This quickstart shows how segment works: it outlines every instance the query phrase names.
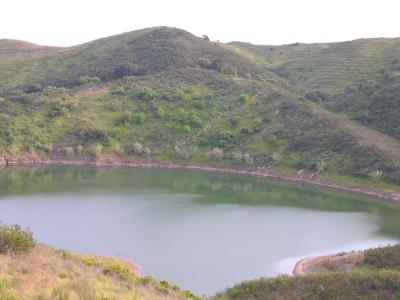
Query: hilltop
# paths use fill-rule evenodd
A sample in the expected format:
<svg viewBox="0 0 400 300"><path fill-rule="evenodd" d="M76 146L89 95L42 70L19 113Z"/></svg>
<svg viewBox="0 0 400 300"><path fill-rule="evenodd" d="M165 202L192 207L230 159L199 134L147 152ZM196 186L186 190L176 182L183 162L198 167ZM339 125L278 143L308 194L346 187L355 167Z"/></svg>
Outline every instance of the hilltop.
<svg viewBox="0 0 400 300"><path fill-rule="evenodd" d="M338 93L344 82L356 84L365 77L372 78L381 65L389 68L388 52L397 57L395 40L389 40L380 46L380 42L370 41L373 52L361 51L357 45L370 42L364 40L336 45L291 45L273 48L237 43L225 44L197 37L184 30L165 27L155 27L122 34L71 47L61 48L38 46L18 41L0 40L0 152L6 161L20 161L46 159L59 160L143 162L147 161L170 162L260 170L315 180L331 181L372 188L391 193L397 192L400 178L400 144L396 134L386 134L382 126L367 126L315 99L311 94L316 87ZM346 66L351 63L360 68L374 64L365 72L354 67L354 80L342 79L343 72L352 77L335 64L324 62L335 61L342 56ZM313 66L313 73L303 86L298 79L305 61ZM396 118L396 110L385 110L373 120ZM328 85L317 83L322 73L333 76ZM359 57L353 53L361 53L372 61L360 65ZM357 105L357 101L350 101L348 108ZM396 131L389 121L385 127Z"/></svg>

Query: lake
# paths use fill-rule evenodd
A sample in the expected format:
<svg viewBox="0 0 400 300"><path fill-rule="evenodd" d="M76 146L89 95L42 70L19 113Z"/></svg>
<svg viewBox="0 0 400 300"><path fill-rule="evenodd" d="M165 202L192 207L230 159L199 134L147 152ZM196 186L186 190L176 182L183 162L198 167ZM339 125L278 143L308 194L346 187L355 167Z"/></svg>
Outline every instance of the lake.
<svg viewBox="0 0 400 300"><path fill-rule="evenodd" d="M164 279L196 293L210 295L243 280L292 272L296 260L312 255L327 254L356 249L361 249L398 242L400 238L400 207L351 194L282 182L233 175L197 172L185 170L96 168L90 167L41 166L2 168L0 175L0 220L6 223L16 223L30 227L38 241L60 248L74 251L119 256L130 260L140 267L142 274L151 274L160 280Z"/></svg>

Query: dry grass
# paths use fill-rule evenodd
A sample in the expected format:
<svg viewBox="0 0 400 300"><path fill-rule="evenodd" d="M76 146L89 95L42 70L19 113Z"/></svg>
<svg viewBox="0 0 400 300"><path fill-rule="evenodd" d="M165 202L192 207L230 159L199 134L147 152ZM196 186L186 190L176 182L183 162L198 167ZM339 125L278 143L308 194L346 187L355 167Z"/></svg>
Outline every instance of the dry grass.
<svg viewBox="0 0 400 300"><path fill-rule="evenodd" d="M0 288L6 283L7 294L0 289L0 298L7 297L14 299L8 295L16 295L15 299L137 299L181 299L190 298L189 294L182 292L176 287L162 285L154 280L137 276L138 270L128 262L113 258L82 254L74 254L64 251L59 251L44 245L38 245L28 254L16 256L6 255L0 255Z"/></svg>

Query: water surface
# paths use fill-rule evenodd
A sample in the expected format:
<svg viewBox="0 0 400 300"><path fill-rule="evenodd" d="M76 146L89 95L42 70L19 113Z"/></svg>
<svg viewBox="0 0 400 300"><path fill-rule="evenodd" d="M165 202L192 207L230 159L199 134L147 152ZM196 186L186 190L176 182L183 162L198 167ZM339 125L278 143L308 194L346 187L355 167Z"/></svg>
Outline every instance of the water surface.
<svg viewBox="0 0 400 300"><path fill-rule="evenodd" d="M232 175L195 172L184 170L115 169L83 167L48 166L44 167L22 167L2 169L0 176L0 219L8 223L16 223L30 227L39 241L68 250L106 255L116 255L132 260L141 268L143 274L151 274L160 279L165 279L198 293L209 295L243 280L286 273L290 273L297 259L314 254L325 254L354 249L360 249L397 242L400 238L400 208L391 205L347 193L325 190L283 182L257 179Z"/></svg>

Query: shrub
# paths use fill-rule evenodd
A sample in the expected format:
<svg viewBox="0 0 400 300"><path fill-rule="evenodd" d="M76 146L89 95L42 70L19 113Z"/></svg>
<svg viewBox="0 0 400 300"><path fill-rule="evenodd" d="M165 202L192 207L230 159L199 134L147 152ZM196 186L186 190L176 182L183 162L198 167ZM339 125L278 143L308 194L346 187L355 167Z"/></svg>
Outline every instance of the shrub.
<svg viewBox="0 0 400 300"><path fill-rule="evenodd" d="M135 117L136 123L137 124L142 124L144 123L146 119L146 115L143 113L138 113L138 115L137 113Z"/></svg>
<svg viewBox="0 0 400 300"><path fill-rule="evenodd" d="M230 127L237 127L240 123L241 120L239 116L235 116L231 118L230 118L228 122L229 122Z"/></svg>
<svg viewBox="0 0 400 300"><path fill-rule="evenodd" d="M208 139L208 143L213 146L219 147L223 147L228 145L232 143L234 138L233 134L229 132L222 131L211 135Z"/></svg>
<svg viewBox="0 0 400 300"><path fill-rule="evenodd" d="M243 155L243 159L246 164L253 165L254 163L253 157L250 154L246 153Z"/></svg>
<svg viewBox="0 0 400 300"><path fill-rule="evenodd" d="M113 72L116 78L121 78L125 76L131 76L137 73L138 72L138 68L137 65L131 63L127 63L125 64L120 64L114 68Z"/></svg>
<svg viewBox="0 0 400 300"><path fill-rule="evenodd" d="M243 160L243 154L240 152L234 152L232 156L234 163L239 164L241 164Z"/></svg>
<svg viewBox="0 0 400 300"><path fill-rule="evenodd" d="M155 92L152 88L146 87L142 87L132 94L132 98L135 99L135 98L140 100L147 101L155 99L158 95L156 91Z"/></svg>
<svg viewBox="0 0 400 300"><path fill-rule="evenodd" d="M123 149L118 142L116 144L115 142L113 149L114 153L119 154L117 155L122 155L124 151Z"/></svg>
<svg viewBox="0 0 400 300"><path fill-rule="evenodd" d="M165 114L165 110L161 107L157 107L155 111L155 115L159 118L163 118Z"/></svg>
<svg viewBox="0 0 400 300"><path fill-rule="evenodd" d="M65 147L64 151L67 158L71 158L74 153L74 151L73 147L69 146L68 146L66 147Z"/></svg>
<svg viewBox="0 0 400 300"><path fill-rule="evenodd" d="M32 232L28 229L23 229L18 225L10 225L12 226L4 225L0 225L0 253L8 253L19 254L28 252L36 245L36 241L34 240Z"/></svg>
<svg viewBox="0 0 400 300"><path fill-rule="evenodd" d="M149 147L145 147L143 150L144 157L145 155L147 158L150 157L150 156L152 152L150 148Z"/></svg>
<svg viewBox="0 0 400 300"><path fill-rule="evenodd" d="M253 120L253 131L256 132L260 132L262 129L262 120L259 118L257 118Z"/></svg>
<svg viewBox="0 0 400 300"><path fill-rule="evenodd" d="M375 171L369 173L368 176L374 180L378 181L379 180L380 180L383 175L383 171L379 170L375 170Z"/></svg>
<svg viewBox="0 0 400 300"><path fill-rule="evenodd" d="M192 130L190 126L188 125L184 125L182 128L184 133L190 133Z"/></svg>
<svg viewBox="0 0 400 300"><path fill-rule="evenodd" d="M180 146L176 145L174 149L175 149L175 156L179 159L188 159L193 153L197 151L197 148L195 147L188 147Z"/></svg>
<svg viewBox="0 0 400 300"><path fill-rule="evenodd" d="M322 160L322 161L317 162L317 172L320 173L324 171L325 171L325 170L327 166L326 162Z"/></svg>
<svg viewBox="0 0 400 300"><path fill-rule="evenodd" d="M272 146L276 146L278 143L278 139L276 135L272 134L268 136L267 139L268 144L270 144Z"/></svg>
<svg viewBox="0 0 400 300"><path fill-rule="evenodd" d="M133 142L132 149L133 153L137 155L139 155L143 153L143 147L141 143L139 142L135 142L134 144Z"/></svg>
<svg viewBox="0 0 400 300"><path fill-rule="evenodd" d="M239 97L239 101L245 103L246 101L247 103L250 98L250 96L246 94L241 94Z"/></svg>
<svg viewBox="0 0 400 300"><path fill-rule="evenodd" d="M208 159L217 160L221 160L223 157L223 150L215 147L216 148L214 148L208 152L207 151L206 158Z"/></svg>
<svg viewBox="0 0 400 300"><path fill-rule="evenodd" d="M53 118L58 116L62 116L66 114L67 112L71 111L72 107L70 104L65 104L56 102L52 104L48 113L47 114L48 117Z"/></svg>
<svg viewBox="0 0 400 300"><path fill-rule="evenodd" d="M43 89L41 85L39 84L30 84L26 86L25 85L24 92L27 93L32 93L41 92Z"/></svg>
<svg viewBox="0 0 400 300"><path fill-rule="evenodd" d="M103 148L104 147L100 144L95 144L92 149L92 152L96 159L98 159L101 155Z"/></svg>
<svg viewBox="0 0 400 300"><path fill-rule="evenodd" d="M81 155L81 154L83 150L83 145L78 145L77 148L77 154L80 155Z"/></svg>
<svg viewBox="0 0 400 300"><path fill-rule="evenodd" d="M273 163L274 164L278 164L280 162L281 158L280 154L278 152L274 152L271 157L271 159Z"/></svg>
<svg viewBox="0 0 400 300"><path fill-rule="evenodd" d="M92 84L96 84L101 83L101 79L98 77L91 77L87 75L83 76L82 75L79 79L80 84L83 85Z"/></svg>

